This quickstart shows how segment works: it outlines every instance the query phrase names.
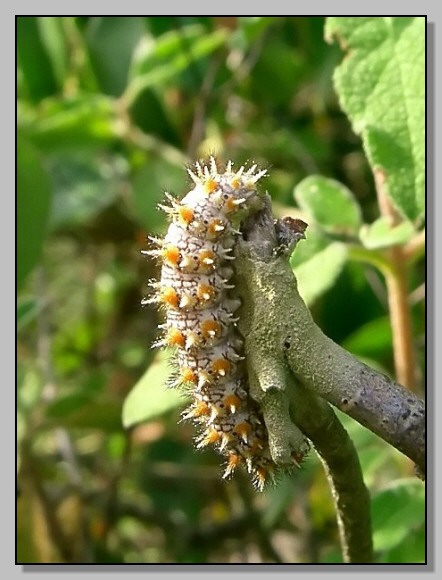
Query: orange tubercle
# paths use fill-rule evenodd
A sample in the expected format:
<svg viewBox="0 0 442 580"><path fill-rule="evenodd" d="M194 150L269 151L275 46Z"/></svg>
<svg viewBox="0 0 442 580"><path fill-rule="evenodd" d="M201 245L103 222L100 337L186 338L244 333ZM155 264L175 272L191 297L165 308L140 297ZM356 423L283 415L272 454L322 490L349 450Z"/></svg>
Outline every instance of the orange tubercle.
<svg viewBox="0 0 442 580"><path fill-rule="evenodd" d="M216 257L213 251L208 249L204 249L199 252L198 256L200 265L202 265L205 269L212 270L214 270Z"/></svg>
<svg viewBox="0 0 442 580"><path fill-rule="evenodd" d="M160 289L159 302L174 308L178 308L178 299L179 301L178 295L176 291L173 287L164 287Z"/></svg>
<svg viewBox="0 0 442 580"><path fill-rule="evenodd" d="M235 426L234 430L233 430L235 434L239 435L245 442L247 442L247 438L251 431L251 426L250 424L246 422L242 422Z"/></svg>
<svg viewBox="0 0 442 580"><path fill-rule="evenodd" d="M220 358L213 361L212 365L211 365L214 372L221 376L225 376L230 373L231 367L230 363L227 359Z"/></svg>
<svg viewBox="0 0 442 580"><path fill-rule="evenodd" d="M261 490L263 489L269 473L267 469L264 467L257 467L255 470L256 480L258 488Z"/></svg>
<svg viewBox="0 0 442 580"><path fill-rule="evenodd" d="M178 209L178 213L179 221L185 225L188 225L193 221L194 217L194 213L193 209L187 206L182 206Z"/></svg>
<svg viewBox="0 0 442 580"><path fill-rule="evenodd" d="M234 394L231 394L226 396L223 400L225 407L229 409L232 413L236 412L239 408L241 404L241 400L238 396Z"/></svg>
<svg viewBox="0 0 442 580"><path fill-rule="evenodd" d="M170 244L163 248L162 253L163 261L169 265L177 268L178 263L180 259L180 252L177 246Z"/></svg>
<svg viewBox="0 0 442 580"><path fill-rule="evenodd" d="M212 219L207 228L208 235L213 238L217 238L217 237L221 236L225 229L225 224L219 219Z"/></svg>
<svg viewBox="0 0 442 580"><path fill-rule="evenodd" d="M232 212L236 211L238 208L238 206L235 202L235 198L231 196L225 201L225 207L229 213Z"/></svg>
<svg viewBox="0 0 442 580"><path fill-rule="evenodd" d="M189 383L187 382L193 383L197 383L197 376L195 372L192 369L188 368L182 368L181 371L181 382L184 383Z"/></svg>
<svg viewBox="0 0 442 580"><path fill-rule="evenodd" d="M210 414L210 409L207 403L203 401L199 401L196 406L193 413L194 416L197 417Z"/></svg>
<svg viewBox="0 0 442 580"><path fill-rule="evenodd" d="M237 189L241 186L241 179L237 178L233 178L230 180L230 184L232 188Z"/></svg>
<svg viewBox="0 0 442 580"><path fill-rule="evenodd" d="M197 296L198 300L203 301L208 301L212 299L213 299L216 294L216 291L214 287L209 285L203 284L199 284L197 288Z"/></svg>
<svg viewBox="0 0 442 580"><path fill-rule="evenodd" d="M195 405L190 407L187 411L182 414L184 419L197 418L202 416L206 416L210 414L210 409L207 403L201 401L197 401Z"/></svg>
<svg viewBox="0 0 442 580"><path fill-rule="evenodd" d="M204 187L207 193L209 193L209 194L216 190L218 188L218 184L215 179L211 178L209 178L205 180Z"/></svg>
<svg viewBox="0 0 442 580"><path fill-rule="evenodd" d="M201 323L201 331L205 339L217 337L221 334L221 327L220 323L214 320L206 320Z"/></svg>
<svg viewBox="0 0 442 580"><path fill-rule="evenodd" d="M222 437L221 433L217 431L214 429L209 429L203 436L198 446L198 447L202 447L206 446L210 444L214 444L220 441Z"/></svg>
<svg viewBox="0 0 442 580"><path fill-rule="evenodd" d="M175 346L184 347L185 343L185 336L180 330L173 328L168 331L166 338L166 344L169 346Z"/></svg>
<svg viewBox="0 0 442 580"><path fill-rule="evenodd" d="M230 453L228 457L226 470L225 475L226 476L234 472L234 471L238 466L241 462L241 458L240 456L233 453Z"/></svg>

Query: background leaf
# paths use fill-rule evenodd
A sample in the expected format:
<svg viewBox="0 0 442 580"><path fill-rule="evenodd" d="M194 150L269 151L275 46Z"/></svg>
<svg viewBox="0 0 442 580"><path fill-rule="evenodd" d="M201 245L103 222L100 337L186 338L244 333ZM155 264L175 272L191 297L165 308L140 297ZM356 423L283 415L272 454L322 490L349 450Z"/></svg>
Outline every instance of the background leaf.
<svg viewBox="0 0 442 580"><path fill-rule="evenodd" d="M334 282L341 272L346 262L347 252L346 246L342 243L338 242L334 242L323 250L317 253L310 259L302 263L294 269L298 284L298 289L301 296L308 305L312 304L316 299L333 286Z"/></svg>
<svg viewBox="0 0 442 580"><path fill-rule="evenodd" d="M379 493L373 498L372 507L373 527L374 533L373 537L374 547L376 551L390 550L396 546L408 536L414 533L424 521L425 515L425 488L423 483L414 479L398 480ZM420 519L415 516L420 513Z"/></svg>
<svg viewBox="0 0 442 580"><path fill-rule="evenodd" d="M123 91L126 85L130 66L135 48L144 33L144 24L142 18L133 16L117 17L107 16L105 17L92 17L88 23L85 36L91 62L103 93L114 96L119 96Z"/></svg>
<svg viewBox="0 0 442 580"><path fill-rule="evenodd" d="M143 90L149 87L159 86L171 79L176 75L190 67L195 62L210 54L222 45L226 37L226 31L221 29L208 34L201 25L195 24L176 31L171 31L163 35L154 43L147 40L143 43L137 53L131 72L131 81L128 88L131 102Z"/></svg>
<svg viewBox="0 0 442 580"><path fill-rule="evenodd" d="M347 187L335 180L319 176L309 176L300 182L296 187L294 193L295 198L300 207L311 215L315 222L319 225L326 231L337 233L345 233L350 234L357 231L361 222L361 213L360 208L353 194Z"/></svg>
<svg viewBox="0 0 442 580"><path fill-rule="evenodd" d="M27 296L22 296L17 301L17 331L19 331L36 318L38 311L38 304L35 298Z"/></svg>
<svg viewBox="0 0 442 580"><path fill-rule="evenodd" d="M43 165L42 160L37 150L23 138L19 136L17 142L17 283L20 287L29 272L34 268L40 258L48 224L52 193L50 179Z"/></svg>
<svg viewBox="0 0 442 580"><path fill-rule="evenodd" d="M415 228L411 222L405 221L394 227L392 227L389 220L385 217L381 217L372 224L362 226L359 233L360 240L365 247L369 249L376 249L389 247L395 245L399 245L404 244L410 240L415 232Z"/></svg>
<svg viewBox="0 0 442 580"><path fill-rule="evenodd" d="M136 219L141 224L149 231L159 233L164 225L166 217L164 213L156 206L160 202L165 203L166 199L164 195L164 191L180 196L183 189L183 167L177 163L175 164L163 159L158 159L153 155L135 175L133 184L134 204L136 212Z"/></svg>
<svg viewBox="0 0 442 580"><path fill-rule="evenodd" d="M166 381L170 377L171 371L168 354L161 352L155 359L144 374L135 385L125 400L123 410L123 424L126 429L138 423L150 420L185 403L185 398L179 390L166 387Z"/></svg>
<svg viewBox="0 0 442 580"><path fill-rule="evenodd" d="M334 73L335 85L342 107L349 117L357 134L361 135L372 170L381 172L385 177L387 191L395 206L411 221L424 216L425 192L425 17L396 17L331 17L327 19L325 36L330 40L335 36L348 55Z"/></svg>
<svg viewBox="0 0 442 580"><path fill-rule="evenodd" d="M91 96L80 95L71 98L61 99L46 99L44 105L37 114L27 111L25 115L21 115L20 129L25 132L30 140L46 152L60 152L60 150L70 151L80 148L84 151L85 149L102 147L106 145L111 146L116 143L119 136L121 125L118 121L114 103L109 97L102 95Z"/></svg>
<svg viewBox="0 0 442 580"><path fill-rule="evenodd" d="M32 100L39 101L44 98L55 93L58 88L56 73L45 45L41 28L41 24L44 17L26 16L19 16L17 19L17 48L18 60L22 71L26 87Z"/></svg>
<svg viewBox="0 0 442 580"><path fill-rule="evenodd" d="M387 356L392 356L392 332L390 320L388 316L383 316L358 327L356 331L349 335L341 345L355 355L363 357L372 357L375 359L383 360Z"/></svg>
<svg viewBox="0 0 442 580"><path fill-rule="evenodd" d="M51 219L51 227L58 227L64 225L81 224L85 225L101 211L115 201L121 187L122 178L125 172L125 163L121 164L116 156L107 158L103 155L97 154L91 155L80 153L68 155L62 153L51 158L51 168L55 189Z"/></svg>

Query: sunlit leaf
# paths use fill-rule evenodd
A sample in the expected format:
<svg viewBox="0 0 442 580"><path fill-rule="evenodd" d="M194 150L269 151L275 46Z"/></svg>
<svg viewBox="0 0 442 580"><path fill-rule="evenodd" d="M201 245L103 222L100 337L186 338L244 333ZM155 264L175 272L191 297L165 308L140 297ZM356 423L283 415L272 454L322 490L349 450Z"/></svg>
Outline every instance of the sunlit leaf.
<svg viewBox="0 0 442 580"><path fill-rule="evenodd" d="M421 526L425 519L425 488L423 483L415 479L405 479L396 481L373 497L372 505L373 537L374 547L376 551L388 550L396 546Z"/></svg>
<svg viewBox="0 0 442 580"><path fill-rule="evenodd" d="M38 114L34 111L25 110L20 118L20 127L27 135L30 140L44 150L58 152L75 148L83 150L92 147L96 148L115 143L119 137L120 129L120 124L117 118L115 106L111 99L103 95L97 96L78 95L74 98L64 99L47 99L42 106Z"/></svg>
<svg viewBox="0 0 442 580"><path fill-rule="evenodd" d="M148 87L158 86L175 77L179 73L186 69L194 62L210 54L222 45L226 38L228 32L224 29L220 29L208 34L204 27L197 24L177 30L173 30L157 38L156 42L146 40L137 51L130 76L131 80L127 92L128 99L131 103L140 92Z"/></svg>
<svg viewBox="0 0 442 580"><path fill-rule="evenodd" d="M299 292L304 301L309 305L311 304L330 288L331 288L344 267L347 257L347 250L345 244L338 242L333 242L325 249L317 253L310 259L297 266L294 271L297 279Z"/></svg>
<svg viewBox="0 0 442 580"><path fill-rule="evenodd" d="M171 373L169 357L162 351L154 360L145 373L139 380L128 395L124 403L123 410L123 425L127 428L141 422L150 420L173 409L184 405L185 399L182 393L177 390L166 387L166 382Z"/></svg>
<svg viewBox="0 0 442 580"><path fill-rule="evenodd" d="M403 244L409 241L413 236L415 232L415 228L411 222L405 221L394 227L393 228L386 217L381 217L373 223L369 225L363 225L359 232L359 236L362 243L367 249L376 249L389 247L394 245Z"/></svg>
<svg viewBox="0 0 442 580"><path fill-rule="evenodd" d="M315 222L325 230L335 233L355 233L359 228L361 221L361 213L360 208L353 194L347 187L335 180L319 176L309 176L297 185L294 192L295 198L300 207L311 215Z"/></svg>
<svg viewBox="0 0 442 580"><path fill-rule="evenodd" d="M341 65L336 69L334 80L342 108L348 114L356 133L361 135L371 167L385 179L385 187L394 204L411 221L424 215L425 203L425 17L376 17L331 17L327 19L326 36L329 40L335 36L347 54Z"/></svg>

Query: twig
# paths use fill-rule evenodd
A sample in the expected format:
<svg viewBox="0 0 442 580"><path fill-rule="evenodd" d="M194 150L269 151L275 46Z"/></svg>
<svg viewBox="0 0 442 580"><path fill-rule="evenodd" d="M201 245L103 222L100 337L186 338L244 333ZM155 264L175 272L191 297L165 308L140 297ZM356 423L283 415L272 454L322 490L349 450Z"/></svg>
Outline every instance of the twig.
<svg viewBox="0 0 442 580"><path fill-rule="evenodd" d="M423 229L412 238L403 248L403 256L409 266L413 262L419 259L425 255L426 235L426 231L427 230Z"/></svg>
<svg viewBox="0 0 442 580"><path fill-rule="evenodd" d="M237 280L244 299L244 306L239 325L241 333L246 337L245 348L251 394L260 403L269 435L270 450L275 463L283 465L292 463L292 458L302 458L306 452L306 435L311 439L323 461L335 501L344 562L370 562L373 558L371 535L370 503L356 452L346 432L327 403L312 390L302 387L293 378L292 372L299 376L290 363L291 348L296 334L303 332L297 327L306 321L291 316L291 305L284 300L288 296L292 299L290 288L296 288L292 272L289 277L275 269L288 264L287 256L296 241L303 237L305 224L291 220L272 221L269 204L260 217L245 225L244 240L240 241L237 253ZM317 357L311 357L304 352L305 363L314 374L317 367ZM305 342L313 342L317 335L313 332L311 336L305 336ZM306 386L312 387L311 381L306 381Z"/></svg>
<svg viewBox="0 0 442 580"><path fill-rule="evenodd" d="M396 378L402 384L412 390L416 390L418 381L416 361L414 349L408 294L407 256L402 247L398 245L391 248L386 252L392 266L385 276L388 294L388 299L393 338L393 347ZM397 225L401 221L390 200L385 190L385 177L382 170L376 169L374 175L379 206L382 215L389 219L392 226Z"/></svg>
<svg viewBox="0 0 442 580"><path fill-rule="evenodd" d="M238 243L236 264L239 290L244 299L243 320L246 327L241 329L246 339L246 354L249 361L257 360L257 353L269 353L267 360L258 360L260 376L276 376L272 367L285 368L278 363L286 361L298 381L315 394L320 396L372 431L414 461L421 472L425 472L425 413L424 402L400 385L362 363L322 333L298 293L295 278L285 255L277 255L278 244L270 208L268 206L259 219L247 233L247 238ZM284 376L278 381L283 384Z"/></svg>
<svg viewBox="0 0 442 580"><path fill-rule="evenodd" d="M344 562L359 563L370 563L373 559L373 552L369 493L364 483L360 463L354 446L346 431L327 402L294 382L291 408L293 420L311 440L322 461L332 492L336 508L337 518Z"/></svg>

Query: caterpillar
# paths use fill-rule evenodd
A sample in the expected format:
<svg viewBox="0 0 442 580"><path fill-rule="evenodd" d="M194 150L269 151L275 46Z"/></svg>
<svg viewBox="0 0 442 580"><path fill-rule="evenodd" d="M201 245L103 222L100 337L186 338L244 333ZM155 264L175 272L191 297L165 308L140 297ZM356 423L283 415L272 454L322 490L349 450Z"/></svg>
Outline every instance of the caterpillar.
<svg viewBox="0 0 442 580"><path fill-rule="evenodd" d="M230 160L220 173L213 156L206 164L198 162L188 171L194 187L180 200L166 193L169 204L158 206L169 215L171 222L164 239L149 237L155 248L142 252L161 260L161 279L150 283L156 292L143 303L155 303L165 311L165 323L160 326L164 334L153 346L172 347L176 350L177 375L173 379L172 386L183 388L190 394L191 404L182 414L183 419L192 420L197 428L196 446L200 449L212 444L225 458L223 478L229 478L241 464L245 466L256 489L262 491L267 481L273 478L276 467L270 453L266 427L260 407L250 395L243 350L243 340L238 331L235 313L241 304L240 300L231 296L234 258L233 251L242 219L263 208L264 196L258 190L258 183L268 172L253 165L248 170L243 166L234 172Z"/></svg>

